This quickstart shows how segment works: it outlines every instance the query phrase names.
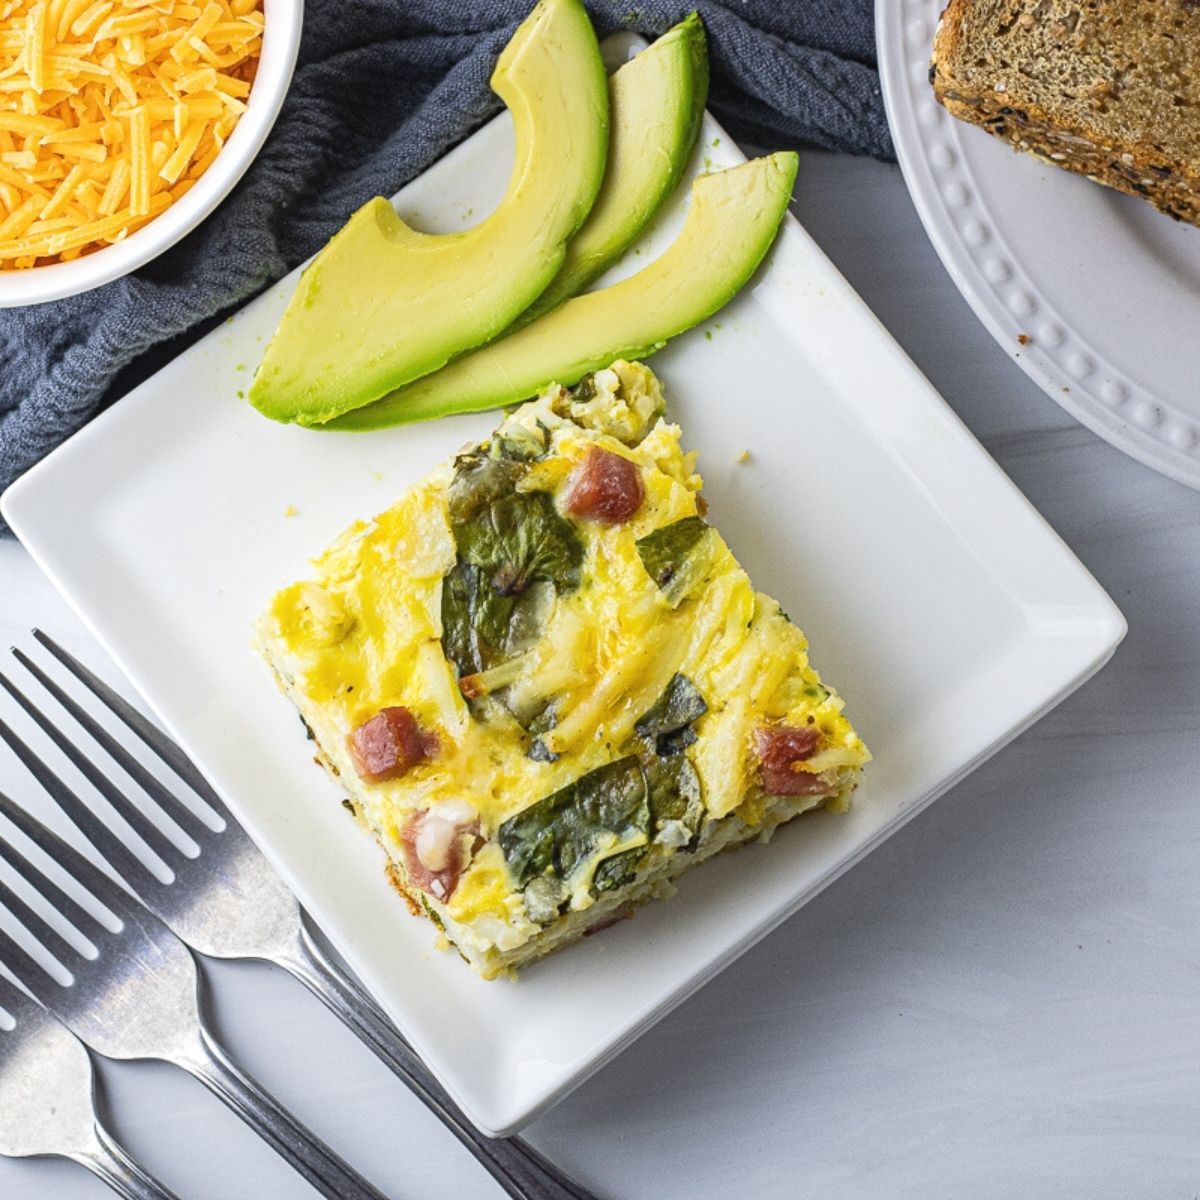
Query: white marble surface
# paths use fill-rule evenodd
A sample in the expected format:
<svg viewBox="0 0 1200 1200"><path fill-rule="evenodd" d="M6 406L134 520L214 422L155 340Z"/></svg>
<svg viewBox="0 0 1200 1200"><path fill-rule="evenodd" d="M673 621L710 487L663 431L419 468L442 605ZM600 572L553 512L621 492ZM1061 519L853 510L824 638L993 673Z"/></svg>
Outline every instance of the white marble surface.
<svg viewBox="0 0 1200 1200"><path fill-rule="evenodd" d="M1098 677L883 846L528 1131L529 1138L607 1200L681 1200L707 1196L985 1198L1194 1200L1200 1193L1200 819L1200 495L1153 474L1077 426L1018 371L969 313L927 243L895 168L811 152L802 162L797 214L958 412L1126 612L1131 633ZM502 1193L383 1068L294 984L266 967L223 965L211 970L219 1027L253 1071L350 1160L397 1200L496 1199ZM193 1082L163 1066L104 1064L101 1075L114 1129L185 1200L297 1200L314 1194ZM22 550L0 542L0 639L20 639L35 621L96 662L98 651ZM110 1193L70 1163L0 1161L2 1200L84 1200ZM7 752L0 750L0 789L32 802L36 792Z"/></svg>

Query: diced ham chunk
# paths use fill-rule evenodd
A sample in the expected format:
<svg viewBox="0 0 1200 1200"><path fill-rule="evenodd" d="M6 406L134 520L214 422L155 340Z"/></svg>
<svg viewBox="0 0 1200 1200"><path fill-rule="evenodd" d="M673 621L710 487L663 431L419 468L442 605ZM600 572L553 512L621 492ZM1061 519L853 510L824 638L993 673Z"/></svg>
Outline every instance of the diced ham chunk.
<svg viewBox="0 0 1200 1200"><path fill-rule="evenodd" d="M783 724L760 727L756 733L756 747L760 762L760 772L764 789L768 795L831 795L835 789L823 776L803 769L798 765L815 753L820 737L819 731L814 727L801 727Z"/></svg>
<svg viewBox="0 0 1200 1200"><path fill-rule="evenodd" d="M473 808L464 802L446 802L412 814L402 827L400 833L403 856L409 880L424 892L445 903L452 897L461 876L481 842L478 816Z"/></svg>
<svg viewBox="0 0 1200 1200"><path fill-rule="evenodd" d="M645 490L640 470L635 463L616 453L592 445L583 461L571 475L565 504L567 512L574 516L610 525L626 523L638 510L644 500Z"/></svg>
<svg viewBox="0 0 1200 1200"><path fill-rule="evenodd" d="M353 729L348 739L348 746L356 771L363 780L374 783L400 777L418 763L436 753L438 746L437 734L422 730L413 714L404 706L383 707L373 718Z"/></svg>

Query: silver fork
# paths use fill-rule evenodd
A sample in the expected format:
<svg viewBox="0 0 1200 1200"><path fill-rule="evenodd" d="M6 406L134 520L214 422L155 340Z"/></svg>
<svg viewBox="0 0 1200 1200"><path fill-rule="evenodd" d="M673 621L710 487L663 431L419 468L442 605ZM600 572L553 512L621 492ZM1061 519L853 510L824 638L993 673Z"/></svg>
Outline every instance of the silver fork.
<svg viewBox="0 0 1200 1200"><path fill-rule="evenodd" d="M59 1021L0 974L0 1005L16 1023L11 1030L0 1030L0 1153L9 1157L50 1156L68 1158L84 1166L126 1200L178 1200L175 1196L139 1166L106 1129L96 1113L91 1057L81 1042Z"/></svg>
<svg viewBox="0 0 1200 1200"><path fill-rule="evenodd" d="M86 858L0 792L0 813L121 923L117 933L70 896L4 836L0 835L0 857L97 952L93 959L81 952L7 884L0 881L0 902L50 956L71 975L71 983L64 985L5 930L0 929L0 959L35 998L93 1050L115 1060L160 1060L180 1066L206 1085L329 1200L384 1200L384 1197L234 1064L210 1030L203 1014L201 982L193 955L175 935Z"/></svg>
<svg viewBox="0 0 1200 1200"><path fill-rule="evenodd" d="M183 751L96 675L39 629L32 635L223 821L219 833L197 818L183 800L151 773L27 655L13 647L15 658L114 762L200 847L199 857L187 858L129 799L127 795L10 680L0 673L0 683L128 824L175 874L172 883L163 883L111 828L1 722L0 733L68 817L147 906L193 949L215 958L268 960L290 972L344 1022L414 1093L456 1135L514 1200L595 1200L592 1196L519 1138L491 1139L477 1131L364 989L329 958L316 941L294 896Z"/></svg>

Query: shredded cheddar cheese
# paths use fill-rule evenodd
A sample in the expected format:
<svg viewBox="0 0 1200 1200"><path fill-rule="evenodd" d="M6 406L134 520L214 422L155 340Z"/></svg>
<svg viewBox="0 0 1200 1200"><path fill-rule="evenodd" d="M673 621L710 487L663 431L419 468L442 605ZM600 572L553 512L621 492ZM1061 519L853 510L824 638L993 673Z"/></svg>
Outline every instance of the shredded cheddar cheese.
<svg viewBox="0 0 1200 1200"><path fill-rule="evenodd" d="M262 0L0 0L0 270L21 269L71 258L125 238L184 194L215 159L243 112L261 49L263 25Z"/></svg>

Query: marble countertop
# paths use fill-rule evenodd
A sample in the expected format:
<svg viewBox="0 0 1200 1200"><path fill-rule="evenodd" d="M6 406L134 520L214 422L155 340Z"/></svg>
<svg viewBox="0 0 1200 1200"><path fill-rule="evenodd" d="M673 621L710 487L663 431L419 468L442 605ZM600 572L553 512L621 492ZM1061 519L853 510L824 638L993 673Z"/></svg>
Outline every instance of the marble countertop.
<svg viewBox="0 0 1200 1200"><path fill-rule="evenodd" d="M804 156L795 206L799 217L952 406L1127 614L1130 634L1103 672L861 863L527 1131L528 1139L607 1200L689 1200L705 1196L991 1198L1195 1200L1200 1188L1200 494L1152 473L1079 426L1028 380L969 312L926 240L896 167L813 152ZM219 964L211 969L217 1026L245 1064L348 1159L396 1200L496 1200L502 1192L385 1069L293 982L266 966ZM185 1200L298 1200L315 1194L198 1085L170 1068L147 1064L102 1065L103 1088L114 1131ZM95 662L104 658L18 544L0 542L0 638L21 638L35 622ZM71 1163L0 1161L3 1200L83 1200L111 1193ZM34 789L8 753L0 753L0 788L20 800Z"/></svg>

